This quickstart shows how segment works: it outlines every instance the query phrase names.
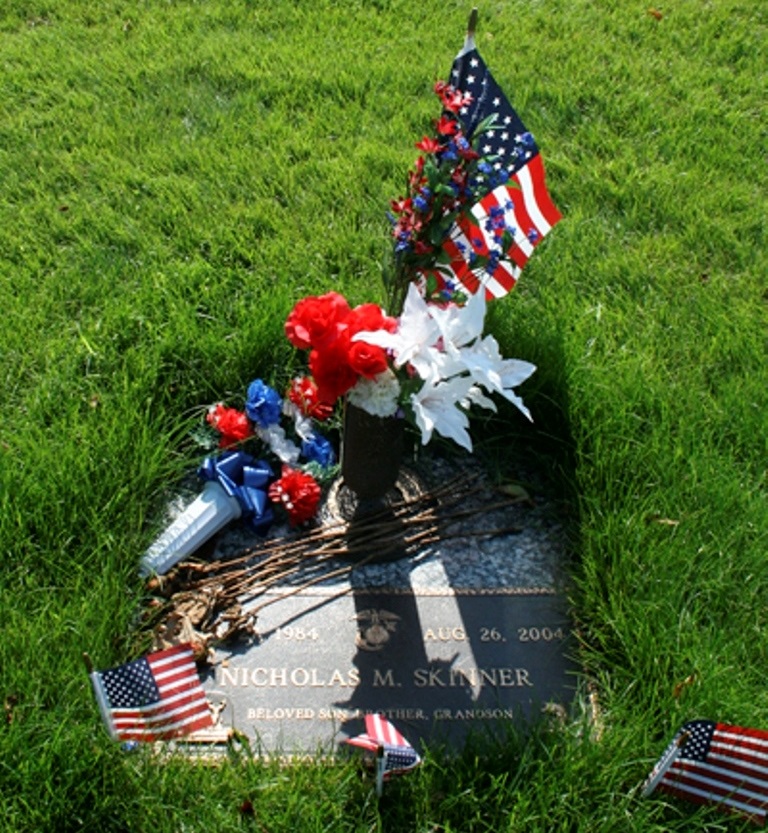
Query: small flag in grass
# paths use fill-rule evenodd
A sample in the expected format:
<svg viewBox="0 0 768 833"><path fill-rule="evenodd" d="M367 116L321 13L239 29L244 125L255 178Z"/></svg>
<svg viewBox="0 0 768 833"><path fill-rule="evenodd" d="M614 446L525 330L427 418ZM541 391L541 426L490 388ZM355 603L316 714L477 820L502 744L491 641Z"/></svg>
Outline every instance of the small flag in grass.
<svg viewBox="0 0 768 833"><path fill-rule="evenodd" d="M384 782L393 776L402 774L413 769L420 764L421 760L417 752L398 730L380 714L370 714L365 716L366 732L346 740L349 744L371 751L376 755L376 789L378 796L382 794Z"/></svg>
<svg viewBox="0 0 768 833"><path fill-rule="evenodd" d="M166 740L190 734L213 725L212 715L198 675L191 646L181 645L153 653L113 669L100 672L91 671L90 676L100 711L110 733L115 738L124 741L149 741Z"/></svg>
<svg viewBox="0 0 768 833"><path fill-rule="evenodd" d="M705 720L687 722L679 731L652 771L643 788L643 796L650 795L656 788L695 803L716 805L725 810L743 815L764 827L768 810L768 732Z"/></svg>

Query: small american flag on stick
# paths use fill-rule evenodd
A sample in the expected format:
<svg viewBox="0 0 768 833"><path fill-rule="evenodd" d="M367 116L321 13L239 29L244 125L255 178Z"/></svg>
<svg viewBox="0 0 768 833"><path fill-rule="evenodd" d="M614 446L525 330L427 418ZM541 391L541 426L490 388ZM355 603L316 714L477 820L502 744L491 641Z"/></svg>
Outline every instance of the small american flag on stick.
<svg viewBox="0 0 768 833"><path fill-rule="evenodd" d="M384 782L392 776L402 774L418 766L421 760L417 752L396 728L380 714L370 714L365 716L366 733L347 739L347 743L373 752L376 756L376 788L378 796L382 794Z"/></svg>
<svg viewBox="0 0 768 833"><path fill-rule="evenodd" d="M719 805L722 809L744 815L761 826L765 825L768 808L768 732L705 720L697 720L684 724L651 773L643 788L644 797L658 789L695 803Z"/></svg>
<svg viewBox="0 0 768 833"><path fill-rule="evenodd" d="M153 653L113 669L100 672L90 671L90 677L100 711L110 733L114 738L126 741L148 741L167 740L213 726L212 715L198 675L191 646L180 645Z"/></svg>
<svg viewBox="0 0 768 833"><path fill-rule="evenodd" d="M489 298L501 297L511 290L534 249L562 216L553 203L546 186L544 168L538 146L487 67L474 44L473 32L470 28L464 47L454 60L450 82L453 87L472 97L471 102L460 110L458 115L466 136L473 142L478 127L489 117L494 116L493 128L482 134L479 150L483 155L495 157L494 168L509 172L509 181L495 188L458 220L443 247L450 260L450 271L467 292L474 293L483 285ZM474 261L479 257L483 266L475 266Z"/></svg>

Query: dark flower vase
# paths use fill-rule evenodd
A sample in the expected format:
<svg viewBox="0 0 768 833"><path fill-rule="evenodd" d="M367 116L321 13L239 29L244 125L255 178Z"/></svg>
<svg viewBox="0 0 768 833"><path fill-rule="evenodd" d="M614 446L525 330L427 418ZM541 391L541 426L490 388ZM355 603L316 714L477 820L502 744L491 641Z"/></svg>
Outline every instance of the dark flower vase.
<svg viewBox="0 0 768 833"><path fill-rule="evenodd" d="M345 407L341 446L341 477L339 495L340 514L347 522L347 539L350 549L346 559L354 562L379 563L397 560L405 556L404 531L401 520L396 517L392 505L399 495L397 490L404 445L405 420L397 417L376 417L347 402ZM387 530L382 537L382 529Z"/></svg>
<svg viewBox="0 0 768 833"><path fill-rule="evenodd" d="M405 420L397 417L380 417L372 415L358 407L347 403L345 407L341 447L341 473L344 485L354 493L358 501L375 503L382 500L397 482L402 460Z"/></svg>

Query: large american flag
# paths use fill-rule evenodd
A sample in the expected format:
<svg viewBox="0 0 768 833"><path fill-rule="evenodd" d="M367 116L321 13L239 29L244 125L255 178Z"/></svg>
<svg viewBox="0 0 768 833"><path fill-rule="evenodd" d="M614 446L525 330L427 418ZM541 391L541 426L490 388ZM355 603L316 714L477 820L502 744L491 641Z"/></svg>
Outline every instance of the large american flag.
<svg viewBox="0 0 768 833"><path fill-rule="evenodd" d="M768 811L768 732L705 720L690 721L682 727L659 761L646 782L643 793L647 795L656 788L695 803L716 804L729 811L744 815L760 825L764 825Z"/></svg>
<svg viewBox="0 0 768 833"><path fill-rule="evenodd" d="M537 144L495 80L471 41L455 59L451 72L451 85L462 92L471 94L472 102L458 113L465 135L472 141L478 125L491 115L495 116L494 129L484 133L479 150L484 156L496 155L496 170L507 169L511 181L494 189L456 223L444 248L450 259L450 270L455 278L468 292L473 293L483 286L489 298L503 296L513 287L533 250L562 216L554 205L546 188L544 168ZM493 260L492 272L485 267L475 268L472 261L476 255ZM511 238L504 240L503 257L495 263L505 229Z"/></svg>
<svg viewBox="0 0 768 833"><path fill-rule="evenodd" d="M392 776L402 774L420 765L421 759L417 752L392 723L379 714L367 714L365 718L366 732L348 739L346 743L366 749L376 754L377 793L381 794L381 785Z"/></svg>
<svg viewBox="0 0 768 833"><path fill-rule="evenodd" d="M199 679L191 645L180 645L153 653L113 669L89 674L91 679L102 716L112 736L123 741L148 741L165 740L185 735L214 725L211 712Z"/></svg>

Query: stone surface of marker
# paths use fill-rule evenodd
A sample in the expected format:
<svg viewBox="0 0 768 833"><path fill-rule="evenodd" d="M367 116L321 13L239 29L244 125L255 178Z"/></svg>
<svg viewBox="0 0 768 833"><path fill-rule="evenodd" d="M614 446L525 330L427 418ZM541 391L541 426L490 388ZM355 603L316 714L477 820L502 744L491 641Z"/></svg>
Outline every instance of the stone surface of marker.
<svg viewBox="0 0 768 833"><path fill-rule="evenodd" d="M417 594L392 590L364 591L336 596L305 592L269 606L260 619L263 629L260 643L222 653L204 684L212 700L224 698L235 726L269 753L327 751L344 738L361 730L363 714L377 710L396 722L412 742L460 744L470 731L497 731L505 721L534 717L547 704L567 704L574 681L565 650L569 640L569 623L556 595L491 593L485 594Z"/></svg>
<svg viewBox="0 0 768 833"><path fill-rule="evenodd" d="M301 575L274 587L258 599L258 639L219 650L203 684L213 702L225 703L221 722L234 726L266 754L329 753L346 738L362 730L364 713L378 710L390 718L415 745L442 744L459 748L473 732L500 734L512 719L534 720L546 708L567 706L574 695L576 667L572 659L574 645L565 597L563 567L567 556L558 505L544 498L488 512L483 510L490 498L481 495L470 525L462 521L462 535L451 534L411 556L391 563L360 566L342 579L334 578L298 592ZM222 555L241 546L236 529L217 544ZM485 535L483 531L516 526L517 532Z"/></svg>

